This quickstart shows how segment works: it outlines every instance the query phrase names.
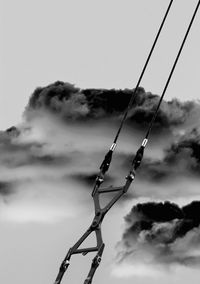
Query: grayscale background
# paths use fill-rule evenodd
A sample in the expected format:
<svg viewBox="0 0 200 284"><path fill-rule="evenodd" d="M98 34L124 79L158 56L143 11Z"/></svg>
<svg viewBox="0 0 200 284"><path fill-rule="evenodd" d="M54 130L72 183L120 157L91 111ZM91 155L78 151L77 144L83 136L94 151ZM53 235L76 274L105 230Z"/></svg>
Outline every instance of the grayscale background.
<svg viewBox="0 0 200 284"><path fill-rule="evenodd" d="M87 110L77 107L77 101L65 106L72 119L66 120L59 116L60 101L56 101L54 114L39 108L33 110L29 104L29 99L36 87L44 87L58 80L71 83L79 88L128 89L134 88L169 1L163 0L33 0L0 0L0 130L0 241L0 282L6 284L53 284L61 261L69 248L81 235L90 223L93 216L93 206L90 194L93 186L88 181L91 174L96 173L104 155L111 143L119 121L108 117L98 119L94 116L90 121L76 120L76 115L84 115ZM103 234L106 245L102 262L93 280L95 284L106 283L130 284L189 283L199 284L200 272L200 235L195 228L196 236L190 235L182 243L177 240L174 244L178 257L187 256L187 261L170 263L151 262L150 254L139 253L121 263L115 260L127 225L124 218L137 202L162 201L169 200L181 206L200 199L199 188L200 174L198 162L187 151L177 157L173 166L167 164L163 171L170 173L168 178L157 182L145 178L152 163L145 162L144 174L141 172L131 190L130 195L117 204L108 215L103 224ZM184 112L186 102L191 101L192 107L180 124L172 125L166 130L160 130L152 135L146 154L148 158L162 161L167 146L191 136L199 146L199 128L200 116L199 98L200 50L200 11L199 11L165 97L166 102L176 97L180 102L180 108L173 110L166 104L164 111L169 118L180 110ZM197 2L197 0L175 0L159 41L141 85L149 93L160 95ZM119 183L123 180L128 168L123 169L123 164L137 148L142 140L143 128L127 125L120 139L119 152L111 168L110 181ZM74 256L69 271L63 279L63 283L83 283L89 269L91 256ZM12 126L17 126L9 132L4 131ZM195 257L195 263L190 263L191 257ZM190 247L195 238L195 247ZM191 134L193 128L196 132Z"/></svg>

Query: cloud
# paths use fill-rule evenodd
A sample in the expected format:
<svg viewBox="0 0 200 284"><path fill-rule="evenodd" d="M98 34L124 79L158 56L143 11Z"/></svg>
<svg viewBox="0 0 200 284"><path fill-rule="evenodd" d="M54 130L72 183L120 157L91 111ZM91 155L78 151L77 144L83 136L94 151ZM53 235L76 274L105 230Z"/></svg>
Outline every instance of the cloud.
<svg viewBox="0 0 200 284"><path fill-rule="evenodd" d="M54 223L59 222L66 219L67 218L72 218L76 216L76 211L72 208L60 208L51 204L52 205L41 206L33 203L33 202L29 203L26 201L25 203L21 203L17 204L17 203L12 204L12 206L8 205L2 205L2 213L0 217L0 220L8 222L23 224L24 223L45 223L50 224Z"/></svg>
<svg viewBox="0 0 200 284"><path fill-rule="evenodd" d="M16 223L20 224L29 223L44 223L48 224L57 223L69 218L74 218L79 215L85 213L83 209L80 205L80 201L82 198L75 199L74 193L66 193L62 182L57 183L57 194L54 190L56 185L51 180L52 184L48 183L47 181L41 182L30 181L29 183L20 184L20 190L17 195L9 199L4 202L0 200L1 209L0 220L2 222ZM35 186L35 190L33 192L33 186ZM73 189L75 186L73 184Z"/></svg>
<svg viewBox="0 0 200 284"><path fill-rule="evenodd" d="M21 135L23 135L23 129L20 130L15 127L11 127L4 132L2 131L0 134L0 153L1 151L0 160L0 164L9 167L19 167L27 165L49 165L47 166L65 165L68 161L67 157L65 157L46 152L44 143L37 141L33 141L25 142L21 140Z"/></svg>
<svg viewBox="0 0 200 284"><path fill-rule="evenodd" d="M195 128L190 131L178 137L178 141L174 142L164 150L164 156L161 160L151 159L144 159L143 164L139 172L141 177L145 177L153 182L159 182L161 183L167 180L172 179L176 179L181 176L189 176L193 175L199 178L200 168L200 132L198 128Z"/></svg>
<svg viewBox="0 0 200 284"><path fill-rule="evenodd" d="M141 263L139 264L135 263L134 266L130 264L119 263L121 264L119 265L113 265L111 271L111 275L117 278L124 278L122 279L133 277L142 277L144 280L144 277L150 278L149 277L153 278L157 278L162 275L159 270L155 268L156 267L152 265L146 266L146 265Z"/></svg>
<svg viewBox="0 0 200 284"><path fill-rule="evenodd" d="M0 194L1 196L5 196L9 195L13 193L12 183L7 182L3 181L0 181Z"/></svg>
<svg viewBox="0 0 200 284"><path fill-rule="evenodd" d="M173 265L188 266L195 267L200 265L200 201L194 201L187 205L181 207L174 203L167 201L165 202L154 202L140 203L134 206L129 214L125 218L126 228L121 241L118 245L118 258L119 262L126 266L135 265L145 265L147 269L153 265L155 269L159 266L163 268L173 267Z"/></svg>
<svg viewBox="0 0 200 284"><path fill-rule="evenodd" d="M81 89L71 84L58 81L45 87L38 87L31 96L25 111L22 123L0 132L0 164L2 188L2 196L8 192L13 192L15 197L7 195L7 202L25 193L25 187L28 192L33 194L39 191L38 195L43 195L45 185L52 185L55 192L61 197L59 189L65 184L65 190L70 192L72 186L77 188L78 195L85 189L91 192L94 180L104 156L110 146L122 115L134 90L130 89L121 90L89 89ZM178 195L177 184L180 184L180 176L188 177L190 175L198 179L199 166L198 153L198 129L192 133L185 132L191 125L196 126L199 106L198 102L180 102L174 99L168 102L164 100L159 113L156 125L159 131L155 132L156 141L150 144L151 150L146 152L140 169L137 173L137 186L132 192L131 188L128 197L138 196L160 198L167 194L173 196ZM129 113L126 128L115 153L110 170L106 178L104 186L111 185L121 186L125 181L134 153L142 139L141 134L152 115L160 96L146 92L143 88L139 88L134 104ZM169 179L174 183L170 190L166 190ZM181 189L187 195L191 194L191 188ZM178 132L183 134L177 140ZM160 131L163 125L166 131ZM184 180L184 186L188 186ZM196 121L193 117L194 112Z"/></svg>
<svg viewBox="0 0 200 284"><path fill-rule="evenodd" d="M26 113L30 110L36 110L41 108L45 108L53 113L59 114L60 117L65 118L69 118L74 119L84 117L89 112L85 96L81 93L79 88L75 88L72 84L68 83L64 83L59 81L46 87L42 88L37 88L31 97L27 108Z"/></svg>
<svg viewBox="0 0 200 284"><path fill-rule="evenodd" d="M169 127L175 125L183 124L187 119L187 116L191 114L191 111L195 108L195 104L193 102L189 102L183 103L177 100L178 99L174 99L168 102L164 101L163 101L159 110L158 115L155 122L155 126L160 127ZM151 119L152 118L159 100L159 96L155 95L153 95L150 93L145 93L141 96L139 96L138 101L136 99L136 105L131 114L130 119L139 123L144 123L148 124Z"/></svg>
<svg viewBox="0 0 200 284"><path fill-rule="evenodd" d="M46 87L36 89L31 96L25 111L22 123L0 133L0 169L1 173L0 188L0 202L1 208L0 221L21 224L32 222L50 224L60 222L67 218L74 220L87 212L89 216L93 214L93 205L91 199L92 186L103 158L111 144L123 112L127 105L133 90L80 89L69 83L57 82ZM159 112L154 132L145 152L144 159L137 173L137 178L126 197L120 205L119 209L136 202L137 198L149 200L178 200L184 203L197 198L199 190L199 148L200 142L198 124L200 120L198 102L181 102L175 99L169 102L164 101ZM199 267L200 256L199 219L195 214L199 214L199 202L194 202L186 206L181 206L172 202L137 204L125 218L126 228L118 247L120 262L115 263L112 273L118 277L154 277L164 269L168 269L176 266ZM119 142L110 169L103 187L109 185L120 186L124 183L134 154L141 142L148 123L152 116L159 98L140 87L136 99L129 113L127 123ZM110 200L112 193L104 196L102 204ZM120 222L115 215L114 222Z"/></svg>
<svg viewBox="0 0 200 284"><path fill-rule="evenodd" d="M38 116L37 120L25 121L17 127L12 127L6 130L0 132L0 169L1 173L0 188L0 196L1 210L0 221L23 223L32 222L40 222L47 223L58 222L66 218L73 218L84 211L84 205L87 199L82 192L83 186L78 185L69 178L71 172L76 173L74 163L78 157L82 157L82 154L73 149L73 145L69 143L65 145L67 134L65 133L66 129L63 129L62 124L56 122L54 118Z"/></svg>
<svg viewBox="0 0 200 284"><path fill-rule="evenodd" d="M134 91L134 89L117 90L113 89L108 90L104 89L80 89L69 83L59 81L45 87L40 87L35 90L30 99L25 114L29 118L34 110L44 109L49 111L64 119L70 120L71 119L91 119L114 118L119 120L127 106L130 99ZM183 124L194 111L194 110L199 109L199 104L192 102L181 102L176 99L174 99L168 102L163 101L158 114L155 124L158 127L168 127ZM150 122L159 100L159 95L154 95L140 87L137 92L137 95L128 116L128 120L131 124L135 123L142 126Z"/></svg>
<svg viewBox="0 0 200 284"><path fill-rule="evenodd" d="M71 174L73 175L68 176L68 178L72 178L72 179L81 183L83 183L88 186L90 186L94 185L95 180L98 174L98 172L92 173L91 174L80 172L82 173ZM106 181L110 183L111 182L115 181L115 178L109 175L106 176Z"/></svg>

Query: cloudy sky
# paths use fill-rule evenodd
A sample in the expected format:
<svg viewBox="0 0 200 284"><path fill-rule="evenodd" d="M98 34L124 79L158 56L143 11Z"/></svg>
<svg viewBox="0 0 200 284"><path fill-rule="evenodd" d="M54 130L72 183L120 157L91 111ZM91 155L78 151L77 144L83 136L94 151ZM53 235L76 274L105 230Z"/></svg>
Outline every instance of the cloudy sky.
<svg viewBox="0 0 200 284"><path fill-rule="evenodd" d="M1 0L1 59L1 82L0 127L4 128L19 121L28 97L33 91L36 86L43 86L58 80L68 81L82 87L131 88L135 85L142 67L169 1L163 0L146 1L126 0L93 1L67 0L52 1L42 0L30 1L20 0L16 2ZM189 20L196 4L195 0L186 1L176 0L174 4L156 50L144 78L142 85L149 91L160 94L166 79ZM199 49L199 32L200 20L198 15L168 91L167 98L178 97L185 100L189 97L198 99Z"/></svg>
<svg viewBox="0 0 200 284"><path fill-rule="evenodd" d="M93 206L91 196L93 177L96 173L106 151L110 145L125 106L135 85L169 1L163 0L131 0L83 1L79 0L39 1L1 1L0 50L0 170L0 216L1 236L0 281L6 284L17 283L42 284L53 283L60 263L68 249L87 228L93 216ZM200 17L198 13L163 104L142 164L135 183L127 197L113 208L103 226L103 234L106 247L102 263L94 279L94 283L149 283L198 283L200 275L200 221L193 212L200 212L199 196L200 150L198 75L200 58L199 49ZM188 1L175 0L159 42L143 80L134 106L131 111L107 178L107 184L121 185L128 171L132 154L140 144L149 119L161 93L186 28L197 2L192 0ZM90 266L90 256L75 256L62 283L83 283ZM106 92L110 88L131 90ZM59 80L70 83L53 83ZM6 130L12 126L18 127Z"/></svg>

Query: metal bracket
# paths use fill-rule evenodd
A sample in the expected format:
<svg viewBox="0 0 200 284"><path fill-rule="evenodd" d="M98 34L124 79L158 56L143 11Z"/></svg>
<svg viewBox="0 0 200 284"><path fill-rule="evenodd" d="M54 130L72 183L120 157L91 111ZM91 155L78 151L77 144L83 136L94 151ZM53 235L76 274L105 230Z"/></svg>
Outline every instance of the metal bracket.
<svg viewBox="0 0 200 284"><path fill-rule="evenodd" d="M106 188L100 188L101 184L103 183L105 174L104 170L107 169L107 158L105 158L100 168L100 171L95 181L93 190L92 195L95 211L95 215L91 224L89 227L77 242L69 250L65 258L60 267L56 280L53 284L60 284L64 274L67 269L68 268L71 256L75 254L80 254L85 255L91 252L98 252L92 261L90 270L84 284L91 284L94 275L96 270L100 264L105 244L103 242L101 228L101 224L105 216L112 207L128 190L131 184L135 178L135 171L139 166L141 162L143 156L144 148L143 144L138 150L133 161L132 166L128 175L125 182L124 186L116 187L110 186ZM96 235L96 239L97 245L94 247L84 248L80 248L81 245L88 237L93 231ZM109 193L111 192L115 194L107 204L101 209L100 202L100 198L99 198L101 194ZM108 158L108 155L104 156Z"/></svg>

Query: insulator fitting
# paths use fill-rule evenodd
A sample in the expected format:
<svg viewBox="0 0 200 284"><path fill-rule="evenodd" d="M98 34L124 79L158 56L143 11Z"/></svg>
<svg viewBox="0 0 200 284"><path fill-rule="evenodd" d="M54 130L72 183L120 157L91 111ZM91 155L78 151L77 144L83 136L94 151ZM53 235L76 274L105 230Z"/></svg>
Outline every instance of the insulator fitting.
<svg viewBox="0 0 200 284"><path fill-rule="evenodd" d="M134 170L138 170L136 169L140 166L143 156L145 147L144 149L144 146L141 146L136 153L136 154L133 160L132 165L134 165Z"/></svg>
<svg viewBox="0 0 200 284"><path fill-rule="evenodd" d="M102 184L104 180L101 176L97 176L95 183L95 185L91 195L92 195L93 198L94 196L98 190L99 186L100 188L101 182Z"/></svg>
<svg viewBox="0 0 200 284"><path fill-rule="evenodd" d="M148 143L148 139L146 138L145 138L142 143L142 146L145 147L146 147L147 143Z"/></svg>
<svg viewBox="0 0 200 284"><path fill-rule="evenodd" d="M113 143L110 148L111 151L113 152L115 149L117 145L116 143Z"/></svg>
<svg viewBox="0 0 200 284"><path fill-rule="evenodd" d="M99 187L101 184L101 182L102 184L104 180L103 177L99 176L98 175L96 179L96 183Z"/></svg>
<svg viewBox="0 0 200 284"><path fill-rule="evenodd" d="M69 260L65 260L64 262L63 260L62 266L61 264L62 269L66 270L70 263L70 261Z"/></svg>
<svg viewBox="0 0 200 284"><path fill-rule="evenodd" d="M135 178L135 173L134 172L130 172L128 176L126 176L126 179L131 181L132 182Z"/></svg>
<svg viewBox="0 0 200 284"><path fill-rule="evenodd" d="M105 156L103 161L100 167L101 172L104 174L108 171L112 158L113 150L115 146L114 145L113 147L114 143L111 147L112 149L110 149Z"/></svg>

